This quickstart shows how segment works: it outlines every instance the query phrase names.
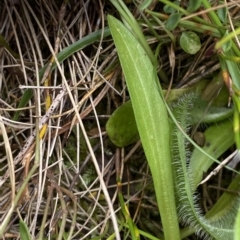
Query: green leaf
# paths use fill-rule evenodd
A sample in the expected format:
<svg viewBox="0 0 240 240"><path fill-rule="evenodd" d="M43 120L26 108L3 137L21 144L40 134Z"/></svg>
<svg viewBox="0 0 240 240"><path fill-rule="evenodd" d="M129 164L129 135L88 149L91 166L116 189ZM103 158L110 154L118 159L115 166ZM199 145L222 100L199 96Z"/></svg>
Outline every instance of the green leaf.
<svg viewBox="0 0 240 240"><path fill-rule="evenodd" d="M172 13L169 17L167 21L166 22L166 26L165 24L166 29L170 31L175 29L178 25L179 22L181 18L181 15L183 14L179 13Z"/></svg>
<svg viewBox="0 0 240 240"><path fill-rule="evenodd" d="M20 220L20 236L21 240L31 240L31 236L29 232L29 230L27 226L24 221Z"/></svg>
<svg viewBox="0 0 240 240"><path fill-rule="evenodd" d="M183 50L187 53L191 54L195 54L200 50L201 46L200 40L197 34L193 32L189 31L187 32L183 32L180 38L180 45Z"/></svg>
<svg viewBox="0 0 240 240"><path fill-rule="evenodd" d="M156 72L149 58L141 45L126 27L120 22L112 16L108 16L109 27L117 49L120 61L124 74L131 99L135 118L145 154L151 171L158 205L160 212L165 238L167 240L173 239L180 240L179 226L176 207L174 189L172 166L170 150L170 134L168 114L163 100L160 94L161 92L160 86L156 83Z"/></svg>
<svg viewBox="0 0 240 240"><path fill-rule="evenodd" d="M106 130L108 134L109 137L114 144L119 147L124 147L135 142L136 142L139 137L136 123L134 115L132 105L130 100L122 105L113 113L109 119L109 120L106 125Z"/></svg>
<svg viewBox="0 0 240 240"><path fill-rule="evenodd" d="M201 5L202 0L189 0L189 3L187 9L188 12L196 12L194 11L198 10Z"/></svg>

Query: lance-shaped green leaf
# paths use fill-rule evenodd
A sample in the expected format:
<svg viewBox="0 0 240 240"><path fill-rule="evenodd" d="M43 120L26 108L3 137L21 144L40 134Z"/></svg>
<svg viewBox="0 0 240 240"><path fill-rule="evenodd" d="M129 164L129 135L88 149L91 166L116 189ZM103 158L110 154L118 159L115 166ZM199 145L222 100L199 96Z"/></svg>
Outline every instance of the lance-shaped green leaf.
<svg viewBox="0 0 240 240"><path fill-rule="evenodd" d="M165 238L167 240L173 239L177 240L180 239L178 219L177 214L174 193L174 188L172 170L172 166L170 150L170 136L169 121L166 108L163 100L160 95L160 90L156 81L156 73L152 64L148 56L134 36L131 33L124 25L112 16L108 16L108 20L110 28L118 53L120 61L126 80L132 103L134 114L136 120L137 126L142 143L151 171L153 179L157 200L162 222Z"/></svg>

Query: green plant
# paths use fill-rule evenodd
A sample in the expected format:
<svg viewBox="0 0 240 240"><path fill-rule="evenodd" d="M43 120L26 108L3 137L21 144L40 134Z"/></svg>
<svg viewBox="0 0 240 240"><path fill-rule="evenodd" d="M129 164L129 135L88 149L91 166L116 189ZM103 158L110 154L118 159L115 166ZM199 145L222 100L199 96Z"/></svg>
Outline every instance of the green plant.
<svg viewBox="0 0 240 240"><path fill-rule="evenodd" d="M138 36L134 34L135 30L134 26L129 21L126 28L114 18L109 16L108 19L110 28L118 53L120 61L126 80L131 99L132 105L137 127L142 143L152 174L160 213L162 221L165 239L178 239L180 230L167 216L173 216L176 214L175 209L178 208L179 217L185 223L189 224L191 228L186 228L181 231L181 238L195 231L200 236L206 236L217 239L233 239L234 232L233 225L235 217L235 210L234 203L237 207L239 200L232 197L228 198L224 193L209 213L205 217L199 210L194 194L196 187L199 183L202 172L208 169L212 164L212 160L220 163L216 159L235 142L230 136L229 141L224 141L224 135L216 141L216 131L220 130L219 126L212 125L206 132L205 136L211 148L202 149L194 143L186 134L189 124L193 124L194 120L191 117L191 111L190 102L195 102L192 95L188 95L184 98L180 98L179 104L175 105L173 112L180 112L181 114L173 114L163 97L163 92L157 81L156 63L153 61L151 66L151 55L144 51L143 45ZM223 70L228 70L234 77L233 83L238 86L236 78L237 74L237 64L228 63L226 67L224 61L220 59ZM226 129L226 134L232 134L231 122L227 118L232 115L232 111L222 115L225 121L219 125ZM186 139L193 143L195 148L191 157L186 147ZM133 138L129 136L125 143L121 138L120 147L131 142ZM238 92L234 89L235 106L238 106ZM172 198L171 194L174 186L178 186L175 189L176 199ZM175 7L184 14L188 15L187 12L179 7ZM203 20L196 18L196 20L209 26L210 25ZM219 37L224 32L220 23ZM172 147L174 149L172 159L169 154ZM206 158L205 165L198 158ZM239 116L239 110L234 109L235 115ZM172 6L169 1L161 1ZM208 9L209 7L205 0L203 2ZM172 143L169 144L168 138L172 138ZM127 111L129 111L129 103L126 104ZM215 122L216 119L210 117L211 121ZM219 25L219 21L215 21L215 25ZM238 130L235 130L235 135L239 134ZM171 230L173 223L175 231ZM182 21L178 17L179 25ZM173 169L170 168L173 160ZM174 177L174 183L172 180L172 173ZM235 188L231 184L229 188ZM219 206L223 207L220 212ZM198 172L197 179L194 178ZM170 131L174 132L173 137ZM168 114L169 114L172 120L169 119ZM238 177L232 182L237 181ZM212 14L213 18L217 16ZM240 126L237 122L236 126ZM236 135L235 140L238 139Z"/></svg>

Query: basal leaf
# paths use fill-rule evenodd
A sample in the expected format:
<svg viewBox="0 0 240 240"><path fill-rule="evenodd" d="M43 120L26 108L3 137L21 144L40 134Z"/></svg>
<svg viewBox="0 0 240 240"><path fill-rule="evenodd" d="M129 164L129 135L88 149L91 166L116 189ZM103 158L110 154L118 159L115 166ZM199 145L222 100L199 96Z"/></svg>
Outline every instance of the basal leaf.
<svg viewBox="0 0 240 240"><path fill-rule="evenodd" d="M170 134L168 114L163 100L160 94L161 90L156 81L156 72L148 56L141 45L128 29L120 22L112 16L108 16L109 27L115 43L130 95L137 126L146 157L148 161L151 171L156 195L165 237L166 240L171 239L179 240L180 238L179 227L175 199L171 158L170 149Z"/></svg>

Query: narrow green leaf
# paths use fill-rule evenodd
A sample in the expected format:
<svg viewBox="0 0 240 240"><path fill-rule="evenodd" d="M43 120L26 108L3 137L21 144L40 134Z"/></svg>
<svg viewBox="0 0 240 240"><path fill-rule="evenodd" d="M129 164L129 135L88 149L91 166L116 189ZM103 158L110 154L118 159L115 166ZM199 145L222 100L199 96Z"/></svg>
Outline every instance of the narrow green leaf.
<svg viewBox="0 0 240 240"><path fill-rule="evenodd" d="M170 149L170 134L168 114L163 100L160 95L160 90L156 82L156 73L152 64L148 56L134 36L130 33L126 27L120 22L112 16L108 16L108 20L110 28L118 53L120 61L126 80L131 99L135 117L139 133L146 156L149 164L153 179L158 205L160 212L164 233L166 240L180 240L179 226L176 207L174 189L171 158Z"/></svg>

